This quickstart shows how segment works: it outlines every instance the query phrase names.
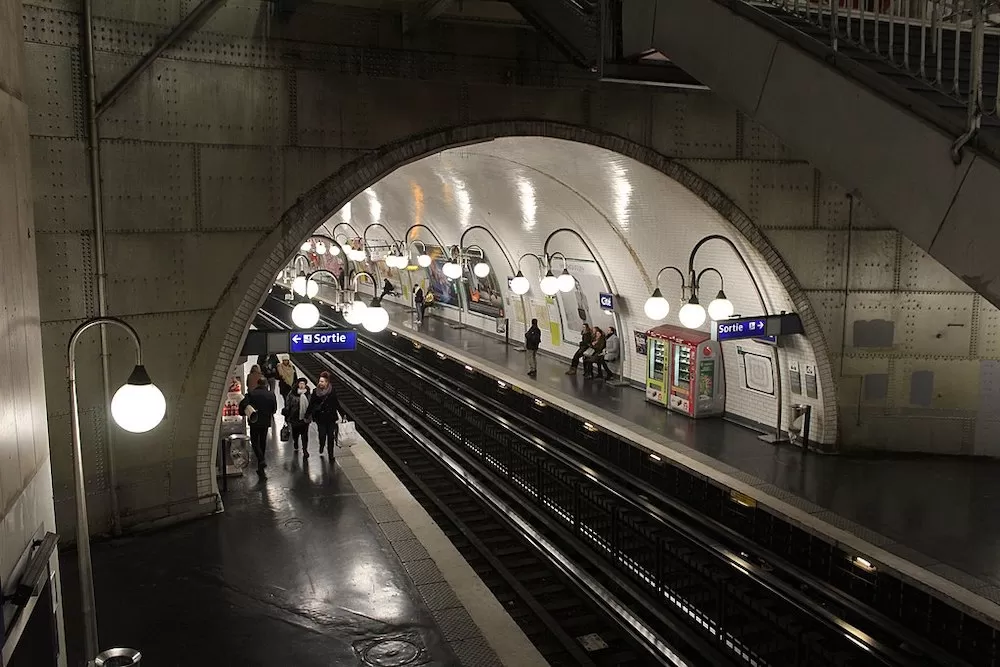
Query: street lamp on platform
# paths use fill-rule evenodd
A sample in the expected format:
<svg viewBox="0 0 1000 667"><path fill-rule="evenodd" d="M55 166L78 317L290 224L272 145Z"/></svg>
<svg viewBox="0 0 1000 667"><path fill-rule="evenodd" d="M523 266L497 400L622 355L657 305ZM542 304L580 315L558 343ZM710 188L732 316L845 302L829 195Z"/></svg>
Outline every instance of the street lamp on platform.
<svg viewBox="0 0 1000 667"><path fill-rule="evenodd" d="M736 309L724 292L724 279L720 271L713 267L708 267L696 273L695 259L698 252L705 243L714 240L720 240L728 244L747 269L748 274L752 277L744 259L730 239L720 235L709 235L700 240L693 248L689 256L686 281L684 272L673 266L666 266L660 269L656 277L655 289L644 305L644 313L653 320L663 320L669 312L669 302L663 296L659 286L660 277L664 271L675 271L681 279L681 298L686 300L678 313L678 318L685 327L694 329L700 327L706 321L706 310L701 304L698 296L703 276L710 272L716 274L720 281L720 289L714 299L709 303L707 314L712 320L717 321L730 318Z"/></svg>
<svg viewBox="0 0 1000 667"><path fill-rule="evenodd" d="M71 432L74 460L74 471L77 551L80 581L86 657L89 666L96 659L99 649L99 641L90 546L90 537L81 438L76 372L76 346L83 333L94 326L113 325L125 330L135 346L135 365L125 384L116 391L110 405L111 418L124 430L134 433L145 433L160 423L165 415L166 405L163 394L152 382L143 364L140 339L133 327L118 318L98 317L85 321L74 330L70 337L67 350L70 403Z"/></svg>

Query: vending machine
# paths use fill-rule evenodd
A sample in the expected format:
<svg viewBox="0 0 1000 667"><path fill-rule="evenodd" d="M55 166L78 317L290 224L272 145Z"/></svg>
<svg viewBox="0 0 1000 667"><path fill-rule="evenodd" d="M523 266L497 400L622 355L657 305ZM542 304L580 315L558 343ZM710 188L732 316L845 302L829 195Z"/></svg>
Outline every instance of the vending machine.
<svg viewBox="0 0 1000 667"><path fill-rule="evenodd" d="M723 415L725 407L725 381L721 343L710 339L707 333L670 325L661 325L647 332L647 381L646 392L647 400L665 405L668 409L697 418Z"/></svg>

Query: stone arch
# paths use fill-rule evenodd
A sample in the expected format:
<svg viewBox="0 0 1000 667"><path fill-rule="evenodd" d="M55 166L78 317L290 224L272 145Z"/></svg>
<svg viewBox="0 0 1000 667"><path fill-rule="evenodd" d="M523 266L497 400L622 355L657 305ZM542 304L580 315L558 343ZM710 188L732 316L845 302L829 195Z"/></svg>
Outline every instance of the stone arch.
<svg viewBox="0 0 1000 667"><path fill-rule="evenodd" d="M332 214L369 186L400 167L443 150L504 137L531 136L552 138L588 144L619 153L658 171L682 185L700 198L733 226L763 258L783 286L801 317L806 336L812 345L818 362L817 371L823 391L824 424L828 432L838 433L837 387L833 374L828 343L807 296L779 253L750 217L713 184L686 167L646 146L616 135L586 127L551 121L527 120L504 120L437 129L393 142L348 163L314 187L285 212L270 233L264 235L246 256L219 299L219 305L243 293L225 332L214 366L202 418L198 456L199 470L211 470L214 462L217 417L228 375L255 313L264 302L274 278L296 252L303 241ZM201 335L199 347L193 354L196 359L211 327L218 326L214 313ZM201 474L200 478L214 481L214 475Z"/></svg>

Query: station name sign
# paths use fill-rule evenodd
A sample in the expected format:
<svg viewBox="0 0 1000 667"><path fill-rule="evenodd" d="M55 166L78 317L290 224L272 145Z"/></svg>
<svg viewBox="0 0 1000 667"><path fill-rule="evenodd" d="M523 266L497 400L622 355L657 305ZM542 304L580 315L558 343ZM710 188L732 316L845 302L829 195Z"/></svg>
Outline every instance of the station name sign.
<svg viewBox="0 0 1000 667"><path fill-rule="evenodd" d="M738 318L724 320L713 323L713 339L719 341L746 339L764 339L770 342L775 342L778 337L787 335L800 334L804 332L799 316L794 313L781 313L783 314Z"/></svg>
<svg viewBox="0 0 1000 667"><path fill-rule="evenodd" d="M355 351L357 344L357 333L353 330L330 330L326 331L293 331L289 333L289 351L293 353L351 351Z"/></svg>

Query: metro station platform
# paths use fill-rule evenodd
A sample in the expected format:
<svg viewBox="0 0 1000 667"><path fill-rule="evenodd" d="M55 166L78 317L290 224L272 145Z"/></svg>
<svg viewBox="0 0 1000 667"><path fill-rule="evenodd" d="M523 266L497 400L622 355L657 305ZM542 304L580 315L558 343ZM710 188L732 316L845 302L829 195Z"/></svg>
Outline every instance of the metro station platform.
<svg viewBox="0 0 1000 667"><path fill-rule="evenodd" d="M311 427L309 459L272 435L267 454L267 478L261 482L253 470L229 481L223 514L143 535L93 545L93 555L102 647L124 646L139 649L150 664L164 666L211 665L326 667L333 665L426 665L436 667L544 666L546 662L456 549L372 449L363 440L319 456L315 424ZM82 655L75 551L62 555L69 657Z"/></svg>
<svg viewBox="0 0 1000 667"><path fill-rule="evenodd" d="M390 307L393 331L517 387L564 410L584 416L587 420L666 456L689 469L754 498L761 505L812 532L873 558L917 585L937 592L993 624L1000 622L1000 478L1000 461L939 457L863 457L806 453L792 445L772 445L759 440L755 431L721 419L692 420L647 402L642 390L566 374L568 361L539 353L537 378L527 377L524 353L495 337L473 328L455 329L447 321L429 314L418 328L409 313L393 303Z"/></svg>

